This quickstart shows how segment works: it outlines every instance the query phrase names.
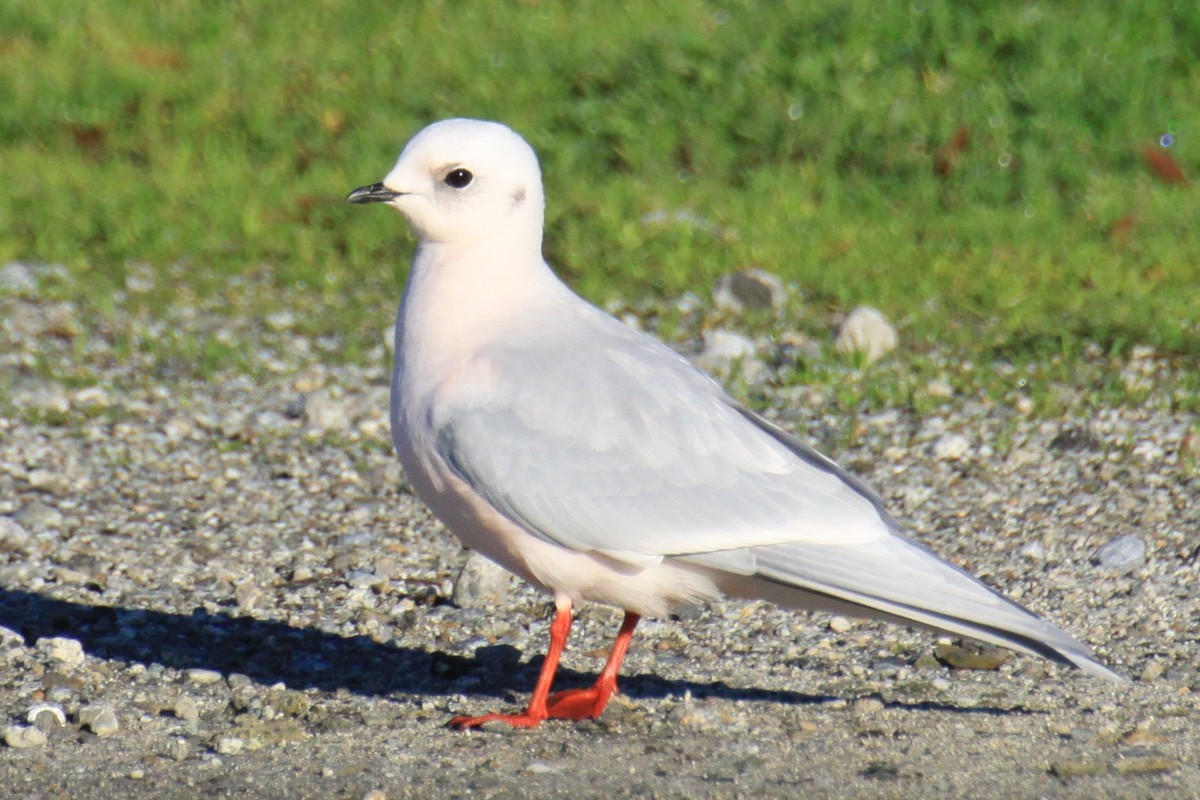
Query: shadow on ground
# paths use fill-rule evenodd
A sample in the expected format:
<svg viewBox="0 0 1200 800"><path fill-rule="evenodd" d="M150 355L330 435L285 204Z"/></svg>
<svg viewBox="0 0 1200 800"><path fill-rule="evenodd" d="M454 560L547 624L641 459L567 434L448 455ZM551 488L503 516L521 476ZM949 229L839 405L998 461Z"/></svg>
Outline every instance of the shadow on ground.
<svg viewBox="0 0 1200 800"><path fill-rule="evenodd" d="M365 636L351 636L198 609L189 615L149 610L99 606L51 598L19 590L0 590L0 624L20 634L30 646L40 638L63 636L78 640L89 655L111 661L160 665L181 670L201 668L228 674L241 673L266 686L283 681L291 689L347 690L363 696L469 694L524 697L533 685L541 656L519 664L520 651L507 645L479 649L475 658L377 642ZM839 698L781 690L732 687L720 681L702 682L662 678L651 673L623 677L621 691L633 698L684 696L797 705L821 704ZM1024 714L1023 710L982 707L958 708L932 702L897 707L979 714ZM562 668L556 688L588 684L592 676Z"/></svg>

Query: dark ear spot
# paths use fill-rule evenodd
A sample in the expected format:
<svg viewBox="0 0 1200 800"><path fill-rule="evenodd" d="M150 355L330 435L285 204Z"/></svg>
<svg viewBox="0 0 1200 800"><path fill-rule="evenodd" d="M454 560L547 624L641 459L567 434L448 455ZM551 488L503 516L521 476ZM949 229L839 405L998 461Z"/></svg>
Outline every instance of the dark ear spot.
<svg viewBox="0 0 1200 800"><path fill-rule="evenodd" d="M524 187L520 187L512 194L513 207L514 209L519 206L525 201L526 195L526 191Z"/></svg>

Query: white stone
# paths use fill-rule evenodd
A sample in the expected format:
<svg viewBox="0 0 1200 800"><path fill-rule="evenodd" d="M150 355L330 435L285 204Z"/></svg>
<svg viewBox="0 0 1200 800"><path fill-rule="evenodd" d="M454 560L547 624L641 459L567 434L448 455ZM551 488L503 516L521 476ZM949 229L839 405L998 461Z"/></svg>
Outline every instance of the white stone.
<svg viewBox="0 0 1200 800"><path fill-rule="evenodd" d="M308 395L305 402L304 411L310 427L320 433L329 433L345 431L350 427L351 422L346 401L332 397L328 389L319 389Z"/></svg>
<svg viewBox="0 0 1200 800"><path fill-rule="evenodd" d="M50 659L74 667L80 666L84 663L85 657L82 645L78 640L62 637L40 638L37 643L37 649L43 653Z"/></svg>
<svg viewBox="0 0 1200 800"><path fill-rule="evenodd" d="M957 461L966 458L971 451L971 444L967 437L958 433L945 433L936 440L932 447L932 452L935 458L946 461Z"/></svg>
<svg viewBox="0 0 1200 800"><path fill-rule="evenodd" d="M860 306L851 311L839 326L835 340L835 347L842 353L862 353L868 363L873 363L897 347L898 339L896 330L881 312L869 306Z"/></svg>
<svg viewBox="0 0 1200 800"><path fill-rule="evenodd" d="M696 364L703 370L723 379L738 371L747 380L752 381L761 374L765 368L757 356L757 348L753 340L743 335L727 329L714 329L703 334L704 346L701 353L696 359Z"/></svg>
<svg viewBox="0 0 1200 800"><path fill-rule="evenodd" d="M451 599L454 604L460 608L490 608L504 600L511 590L513 577L508 571L475 551L471 551L467 558L454 583Z"/></svg>
<svg viewBox="0 0 1200 800"><path fill-rule="evenodd" d="M47 738L44 732L35 727L29 727L17 725L9 725L3 729L3 740L10 748L21 749L46 746Z"/></svg>

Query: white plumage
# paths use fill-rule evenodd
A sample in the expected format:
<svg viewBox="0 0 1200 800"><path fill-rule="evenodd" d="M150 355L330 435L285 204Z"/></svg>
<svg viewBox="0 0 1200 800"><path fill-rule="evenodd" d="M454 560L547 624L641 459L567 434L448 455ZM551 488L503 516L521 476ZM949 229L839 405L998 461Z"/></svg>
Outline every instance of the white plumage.
<svg viewBox="0 0 1200 800"><path fill-rule="evenodd" d="M456 119L430 125L408 144L384 182L353 191L351 202L387 202L408 217L420 239L398 318L391 418L395 445L410 481L438 517L466 544L555 595L561 612L582 599L613 604L637 615L666 613L673 605L727 595L764 598L793 607L830 608L945 630L1061 661L1106 678L1122 679L1092 659L1086 647L903 535L877 495L831 461L727 397L717 384L663 344L622 324L577 296L556 278L541 256L544 203L537 159L521 137L498 123ZM527 715L490 715L517 724L532 724Z"/></svg>

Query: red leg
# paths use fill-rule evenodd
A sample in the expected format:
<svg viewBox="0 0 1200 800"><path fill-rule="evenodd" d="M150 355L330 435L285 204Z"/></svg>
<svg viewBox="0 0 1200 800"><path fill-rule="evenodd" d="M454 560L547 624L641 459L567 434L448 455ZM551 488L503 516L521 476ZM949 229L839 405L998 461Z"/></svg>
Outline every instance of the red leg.
<svg viewBox="0 0 1200 800"><path fill-rule="evenodd" d="M449 726L458 729L473 728L492 721L503 722L515 727L535 727L550 716L547 710L547 697L571 628L572 620L572 608L570 600L560 596L556 601L557 612L550 628L550 644L526 712L519 714L491 714L475 717L460 716L449 720Z"/></svg>
<svg viewBox="0 0 1200 800"><path fill-rule="evenodd" d="M595 683L590 688L559 691L549 697L547 709L549 718L577 720L598 718L617 689L617 676L621 664L630 644L635 628L640 618L637 614L627 611L606 663Z"/></svg>

